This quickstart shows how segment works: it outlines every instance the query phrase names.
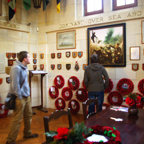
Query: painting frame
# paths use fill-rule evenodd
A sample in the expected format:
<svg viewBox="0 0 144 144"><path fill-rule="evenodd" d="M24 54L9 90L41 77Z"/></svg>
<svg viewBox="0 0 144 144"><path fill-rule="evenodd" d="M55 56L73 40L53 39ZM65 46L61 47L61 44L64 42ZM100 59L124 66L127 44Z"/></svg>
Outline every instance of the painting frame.
<svg viewBox="0 0 144 144"><path fill-rule="evenodd" d="M136 61L140 60L140 46L133 46L131 47L130 48L130 60L132 61Z"/></svg>
<svg viewBox="0 0 144 144"><path fill-rule="evenodd" d="M126 23L122 23L118 24L115 24L102 26L96 27L91 27L87 29L88 48L88 64L90 64L90 59L91 55L95 53L98 54L99 58L99 59L98 63L101 64L106 67L126 67Z"/></svg>
<svg viewBox="0 0 144 144"><path fill-rule="evenodd" d="M141 23L141 44L144 44L144 20L142 20Z"/></svg>
<svg viewBox="0 0 144 144"><path fill-rule="evenodd" d="M63 50L72 49L76 49L76 30L72 30L70 31L58 32L56 35L57 50Z"/></svg>

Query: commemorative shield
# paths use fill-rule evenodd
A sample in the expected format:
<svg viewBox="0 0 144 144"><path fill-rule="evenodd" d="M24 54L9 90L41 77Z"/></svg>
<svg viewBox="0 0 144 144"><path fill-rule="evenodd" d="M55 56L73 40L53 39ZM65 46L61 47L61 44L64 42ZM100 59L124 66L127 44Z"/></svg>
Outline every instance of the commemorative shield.
<svg viewBox="0 0 144 144"><path fill-rule="evenodd" d="M83 56L83 52L81 51L82 52L78 52L78 57L81 58Z"/></svg>
<svg viewBox="0 0 144 144"><path fill-rule="evenodd" d="M77 52L72 52L72 57L75 58L77 57Z"/></svg>
<svg viewBox="0 0 144 144"><path fill-rule="evenodd" d="M37 63L37 59L33 59L33 63L36 64Z"/></svg>
<svg viewBox="0 0 144 144"><path fill-rule="evenodd" d="M55 69L55 65L53 64L51 64L51 69L54 70Z"/></svg>
<svg viewBox="0 0 144 144"><path fill-rule="evenodd" d="M57 64L57 68L59 71L62 67L62 65L61 64Z"/></svg>
<svg viewBox="0 0 144 144"><path fill-rule="evenodd" d="M61 58L61 53L57 53L57 58L61 59L59 58Z"/></svg>
<svg viewBox="0 0 144 144"><path fill-rule="evenodd" d="M89 64L83 64L83 70L85 70L88 65Z"/></svg>
<svg viewBox="0 0 144 144"><path fill-rule="evenodd" d="M66 69L69 70L71 69L71 64L66 64Z"/></svg>
<svg viewBox="0 0 144 144"><path fill-rule="evenodd" d="M139 68L139 64L132 64L132 69L133 71L137 71Z"/></svg>
<svg viewBox="0 0 144 144"><path fill-rule="evenodd" d="M6 53L6 56L9 60L11 57L11 53Z"/></svg>
<svg viewBox="0 0 144 144"><path fill-rule="evenodd" d="M2 84L3 80L3 78L0 78L0 84Z"/></svg>
<svg viewBox="0 0 144 144"><path fill-rule="evenodd" d="M35 53L33 53L33 58L37 58L37 54Z"/></svg>
<svg viewBox="0 0 144 144"><path fill-rule="evenodd" d="M13 62L17 60L14 59L8 59L8 66L11 66L15 63Z"/></svg>
<svg viewBox="0 0 144 144"><path fill-rule="evenodd" d="M142 70L144 70L144 64L142 64Z"/></svg>
<svg viewBox="0 0 144 144"><path fill-rule="evenodd" d="M44 53L41 53L40 55L40 59L43 59L44 57Z"/></svg>
<svg viewBox="0 0 144 144"><path fill-rule="evenodd" d="M51 53L51 58L54 59L55 57L55 53Z"/></svg>
<svg viewBox="0 0 144 144"><path fill-rule="evenodd" d="M11 70L11 67L5 67L5 73L9 75Z"/></svg>
<svg viewBox="0 0 144 144"><path fill-rule="evenodd" d="M74 69L77 71L79 70L79 65L77 61L76 61Z"/></svg>
<svg viewBox="0 0 144 144"><path fill-rule="evenodd" d="M70 52L66 52L66 57L69 58L71 54Z"/></svg>
<svg viewBox="0 0 144 144"><path fill-rule="evenodd" d="M37 65L33 65L33 69L36 70L37 69Z"/></svg>
<svg viewBox="0 0 144 144"><path fill-rule="evenodd" d="M40 70L43 70L44 68L44 64L40 64Z"/></svg>
<svg viewBox="0 0 144 144"><path fill-rule="evenodd" d="M12 53L12 58L15 59L16 57L16 53Z"/></svg>
<svg viewBox="0 0 144 144"><path fill-rule="evenodd" d="M10 77L6 77L6 81L9 85L10 81Z"/></svg>

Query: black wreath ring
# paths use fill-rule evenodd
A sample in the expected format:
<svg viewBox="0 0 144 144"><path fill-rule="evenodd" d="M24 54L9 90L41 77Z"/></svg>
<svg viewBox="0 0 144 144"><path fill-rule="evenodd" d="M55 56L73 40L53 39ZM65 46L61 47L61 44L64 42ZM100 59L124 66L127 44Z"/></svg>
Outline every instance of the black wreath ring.
<svg viewBox="0 0 144 144"><path fill-rule="evenodd" d="M87 100L88 96L87 91L83 88L79 88L76 92L76 98L81 102L85 102ZM81 94L79 94L79 91L81 91Z"/></svg>
<svg viewBox="0 0 144 144"><path fill-rule="evenodd" d="M136 104L137 108L142 109L144 104L144 102L139 102L139 104L136 100ZM142 98L143 97L140 93L136 93L138 97L139 96Z"/></svg>
<svg viewBox="0 0 144 144"><path fill-rule="evenodd" d="M120 106L123 102L123 100L122 95L118 92L116 91L112 91L114 92L109 93L108 98L107 96L108 102L112 105L116 105ZM113 98L116 97L117 99L117 101L114 101Z"/></svg>
<svg viewBox="0 0 144 144"><path fill-rule="evenodd" d="M104 92L107 93L111 92L111 91L113 88L113 83L111 79L109 79L109 83L107 88L106 88Z"/></svg>
<svg viewBox="0 0 144 144"><path fill-rule="evenodd" d="M144 96L144 79L140 80L138 84L138 88L139 92L143 94Z"/></svg>
<svg viewBox="0 0 144 144"><path fill-rule="evenodd" d="M62 88L64 86L65 82L64 78L60 75L57 75L54 80L54 83L57 88ZM59 77L59 81L58 79Z"/></svg>
<svg viewBox="0 0 144 144"><path fill-rule="evenodd" d="M63 98L57 98L55 101L55 105L57 109L58 110L65 109L66 104ZM60 102L61 100L61 106L60 104L59 100Z"/></svg>
<svg viewBox="0 0 144 144"><path fill-rule="evenodd" d="M68 87L64 87L62 90L61 94L63 98L67 101L71 99L73 95L73 94L72 90Z"/></svg>
<svg viewBox="0 0 144 144"><path fill-rule="evenodd" d="M80 111L80 106L78 101L74 99L73 98L70 102L69 100L68 106L71 110L71 113L75 114L78 113L79 109ZM74 105L72 103L73 101Z"/></svg>
<svg viewBox="0 0 144 144"><path fill-rule="evenodd" d="M50 97L54 99L58 97L59 93L58 88L55 86L53 86L49 88L49 93ZM56 91L52 91L51 88L54 88L55 90Z"/></svg>
<svg viewBox="0 0 144 144"><path fill-rule="evenodd" d="M80 83L78 78L74 76L73 76L69 78L68 81L68 86L73 90L75 90L79 88ZM72 82L70 82L70 79L72 79Z"/></svg>
<svg viewBox="0 0 144 144"><path fill-rule="evenodd" d="M0 114L0 118L2 118L6 117L9 111L10 110L4 109L4 113ZM0 104L0 109L2 109L2 106L5 104Z"/></svg>
<svg viewBox="0 0 144 144"><path fill-rule="evenodd" d="M119 92L123 95L128 95L126 94L132 93L133 89L134 89L134 85L132 81L130 79L124 78L120 80L119 81L117 84L117 88Z"/></svg>

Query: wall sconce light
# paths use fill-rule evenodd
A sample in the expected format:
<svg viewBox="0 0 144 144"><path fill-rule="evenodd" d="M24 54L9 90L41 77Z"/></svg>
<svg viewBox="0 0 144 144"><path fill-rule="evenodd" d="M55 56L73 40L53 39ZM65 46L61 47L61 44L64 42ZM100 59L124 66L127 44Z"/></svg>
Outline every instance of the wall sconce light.
<svg viewBox="0 0 144 144"><path fill-rule="evenodd" d="M41 6L41 1L43 0L33 0L34 6L36 8L40 8Z"/></svg>

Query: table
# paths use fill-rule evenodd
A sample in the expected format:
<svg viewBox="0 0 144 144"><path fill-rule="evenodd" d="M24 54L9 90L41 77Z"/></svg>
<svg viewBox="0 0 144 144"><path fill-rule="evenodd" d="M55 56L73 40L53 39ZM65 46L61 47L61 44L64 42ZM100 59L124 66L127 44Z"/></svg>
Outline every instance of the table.
<svg viewBox="0 0 144 144"><path fill-rule="evenodd" d="M128 112L115 111L110 109L113 106L110 106L110 107L91 117L84 121L86 126L88 127L93 126L98 124L98 125L114 127L120 132L121 140L122 144L144 144L144 109L139 109L138 115L129 115ZM124 120L118 122L111 119L109 118L112 117L117 118L121 118Z"/></svg>

